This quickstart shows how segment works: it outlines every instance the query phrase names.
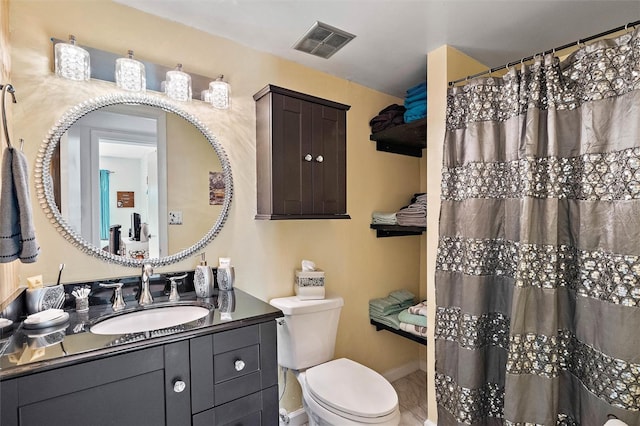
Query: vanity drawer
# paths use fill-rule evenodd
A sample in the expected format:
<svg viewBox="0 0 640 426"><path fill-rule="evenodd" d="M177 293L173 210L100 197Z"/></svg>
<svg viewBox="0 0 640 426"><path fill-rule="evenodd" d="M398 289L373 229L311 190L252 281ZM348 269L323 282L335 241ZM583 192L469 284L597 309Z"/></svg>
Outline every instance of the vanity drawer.
<svg viewBox="0 0 640 426"><path fill-rule="evenodd" d="M192 426L278 426L278 420L277 385L273 387L246 396L197 414L192 417Z"/></svg>
<svg viewBox="0 0 640 426"><path fill-rule="evenodd" d="M263 323L190 339L191 385L191 409L194 425L213 425L214 407L226 407L257 393L265 401L261 402L268 412L262 412L262 424L277 424L278 413L277 386L277 353L275 320ZM217 424L224 425L241 417L234 416L221 418L216 414ZM237 416L249 416L253 411L243 409ZM247 424L253 417L249 417L238 424ZM275 423L264 421L265 417L271 419L275 419Z"/></svg>
<svg viewBox="0 0 640 426"><path fill-rule="evenodd" d="M261 412L255 412L240 418L242 419L233 420L228 423L224 423L223 426L256 426L261 425Z"/></svg>
<svg viewBox="0 0 640 426"><path fill-rule="evenodd" d="M258 344L215 355L214 360L214 375L216 384L252 373L260 369L260 349Z"/></svg>
<svg viewBox="0 0 640 426"><path fill-rule="evenodd" d="M260 331L258 325L254 325L214 334L213 339L213 351L214 355L230 351L236 349L253 345L260 343Z"/></svg>

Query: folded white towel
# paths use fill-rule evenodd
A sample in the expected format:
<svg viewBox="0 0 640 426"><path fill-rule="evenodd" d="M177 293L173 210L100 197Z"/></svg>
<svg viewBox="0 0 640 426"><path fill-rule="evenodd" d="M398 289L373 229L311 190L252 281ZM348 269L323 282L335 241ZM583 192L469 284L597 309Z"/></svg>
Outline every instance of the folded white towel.
<svg viewBox="0 0 640 426"><path fill-rule="evenodd" d="M400 329L402 330L421 337L426 337L427 335L427 327L424 327L416 325L400 322L399 325Z"/></svg>
<svg viewBox="0 0 640 426"><path fill-rule="evenodd" d="M427 316L427 302L426 300L408 308L408 311L410 314L417 315Z"/></svg>

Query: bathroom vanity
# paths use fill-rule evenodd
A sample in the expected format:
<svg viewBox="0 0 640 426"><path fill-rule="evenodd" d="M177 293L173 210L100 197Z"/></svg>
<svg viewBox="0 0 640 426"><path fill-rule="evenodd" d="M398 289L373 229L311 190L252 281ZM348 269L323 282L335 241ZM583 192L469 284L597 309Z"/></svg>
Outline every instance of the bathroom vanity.
<svg viewBox="0 0 640 426"><path fill-rule="evenodd" d="M69 322L57 333L39 336L36 330L28 330L21 326L13 336L0 360L0 424L25 426L86 425L154 426L165 425L278 425L277 351L275 318L282 316L280 311L240 290L235 290L236 303L231 318L222 319L218 309L212 309L208 316L182 327L121 335L94 335L88 330L95 319L109 310L109 306L92 306L88 314L70 313ZM216 306L216 297L202 300Z"/></svg>

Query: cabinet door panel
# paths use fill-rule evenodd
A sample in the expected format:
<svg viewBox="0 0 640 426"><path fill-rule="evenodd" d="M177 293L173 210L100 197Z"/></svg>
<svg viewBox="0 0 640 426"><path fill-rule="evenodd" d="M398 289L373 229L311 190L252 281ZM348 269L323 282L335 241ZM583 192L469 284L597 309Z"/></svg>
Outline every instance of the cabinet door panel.
<svg viewBox="0 0 640 426"><path fill-rule="evenodd" d="M15 378L14 380L4 381L0 383L0 425L18 425L18 390L17 381Z"/></svg>
<svg viewBox="0 0 640 426"><path fill-rule="evenodd" d="M166 426L182 426L187 423L191 416L191 395L189 353L189 344L188 340L164 345L165 368L166 420ZM176 392L174 385L177 381L181 381L185 383L185 388L180 392Z"/></svg>
<svg viewBox="0 0 640 426"><path fill-rule="evenodd" d="M86 425L99 426L156 426L165 424L164 395L164 377L163 370L153 372L53 398L20 407L19 412L20 426L82 426Z"/></svg>
<svg viewBox="0 0 640 426"><path fill-rule="evenodd" d="M311 211L313 204L312 193L310 189L312 185L312 170L313 162L305 161L304 157L308 154L313 156L312 145L312 103L279 95L274 95L273 133L273 151L274 213L285 214L300 214Z"/></svg>
<svg viewBox="0 0 640 426"><path fill-rule="evenodd" d="M314 213L321 214L338 214L346 212L346 134L344 130L346 126L346 112L320 105L314 105L313 116L313 125L312 140L315 157L322 154L323 162L314 161L313 175Z"/></svg>
<svg viewBox="0 0 640 426"><path fill-rule="evenodd" d="M198 413L208 409L214 406L214 389L213 366L213 337L209 335L191 339L190 344L191 376L191 399L192 413ZM194 416L194 426L196 420ZM205 415L200 417L207 417Z"/></svg>

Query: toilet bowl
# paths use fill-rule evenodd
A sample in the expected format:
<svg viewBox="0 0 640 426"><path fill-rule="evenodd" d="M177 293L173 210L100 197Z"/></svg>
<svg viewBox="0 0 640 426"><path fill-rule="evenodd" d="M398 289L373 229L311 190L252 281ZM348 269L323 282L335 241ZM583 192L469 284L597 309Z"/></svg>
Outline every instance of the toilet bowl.
<svg viewBox="0 0 640 426"><path fill-rule="evenodd" d="M284 319L277 319L278 363L282 366L292 370L301 386L303 399L303 405L308 416L310 426L323 426L327 425L342 426L371 425L396 426L401 422L397 395L393 387L383 376L371 369L352 360L345 358L332 360L334 354L335 342L340 311L344 303L342 298L336 297L317 300L301 300L294 296L270 300L270 304L283 311Z"/></svg>
<svg viewBox="0 0 640 426"><path fill-rule="evenodd" d="M399 425L400 417L397 394L389 382L376 372L360 364L345 358L341 358L311 368L305 371L293 372L302 388L303 400L309 419L310 426L323 426L327 425L344 426L369 425L388 426Z"/></svg>

